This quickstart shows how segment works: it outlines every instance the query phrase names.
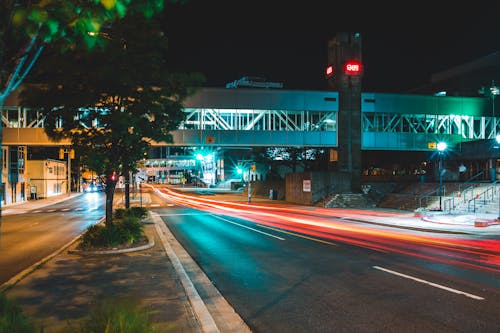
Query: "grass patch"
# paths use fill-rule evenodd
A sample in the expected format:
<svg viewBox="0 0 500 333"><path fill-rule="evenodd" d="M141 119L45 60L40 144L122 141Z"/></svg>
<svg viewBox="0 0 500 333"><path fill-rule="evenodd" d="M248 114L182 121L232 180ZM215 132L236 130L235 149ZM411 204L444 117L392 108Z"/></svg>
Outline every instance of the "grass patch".
<svg viewBox="0 0 500 333"><path fill-rule="evenodd" d="M9 299L6 296L2 291L0 294L0 333L26 333L43 332L42 327L38 330L31 319L31 318L24 314L21 308L15 300Z"/></svg>
<svg viewBox="0 0 500 333"><path fill-rule="evenodd" d="M98 304L91 310L90 314L80 325L79 329L73 330L74 332L89 333L152 333L158 332L155 328L153 323L150 317L150 313L142 309L139 302L131 299L124 299L122 300L105 300Z"/></svg>

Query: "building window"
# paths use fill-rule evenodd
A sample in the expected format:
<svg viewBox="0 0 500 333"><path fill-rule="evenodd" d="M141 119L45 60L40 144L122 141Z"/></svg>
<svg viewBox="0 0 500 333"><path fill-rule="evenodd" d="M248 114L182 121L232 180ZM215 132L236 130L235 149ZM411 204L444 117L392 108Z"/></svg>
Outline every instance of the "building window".
<svg viewBox="0 0 500 333"><path fill-rule="evenodd" d="M18 172L21 176L22 175L24 174L25 164L25 146L19 146L18 149Z"/></svg>
<svg viewBox="0 0 500 333"><path fill-rule="evenodd" d="M7 149L2 148L2 169L7 169Z"/></svg>

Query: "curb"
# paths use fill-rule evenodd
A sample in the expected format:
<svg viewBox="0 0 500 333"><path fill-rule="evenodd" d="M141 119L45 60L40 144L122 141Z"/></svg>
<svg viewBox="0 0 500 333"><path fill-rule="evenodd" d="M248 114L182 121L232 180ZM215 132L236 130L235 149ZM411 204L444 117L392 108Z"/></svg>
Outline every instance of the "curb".
<svg viewBox="0 0 500 333"><path fill-rule="evenodd" d="M222 332L247 333L251 333L251 330L239 315L212 283L198 265L191 257L178 241L157 212L150 212L155 223L155 227L160 240L167 255L172 263L183 288L192 310L197 318L201 331L205 333L218 333ZM199 294L197 288L189 276L190 273L196 275L196 285L206 293L210 294L209 300L205 302ZM188 271L184 268L186 264Z"/></svg>
<svg viewBox="0 0 500 333"><path fill-rule="evenodd" d="M143 250L151 248L155 246L156 244L154 240L154 234L150 231L146 231L146 235L150 243L144 245L133 247L121 249L98 250L94 251L84 250L78 250L76 249L72 250L68 250L68 253L72 254L85 255L89 255L112 254L116 254L134 252ZM100 224L104 219L99 221Z"/></svg>
<svg viewBox="0 0 500 333"><path fill-rule="evenodd" d="M155 222L155 228L167 255L170 259L185 291L187 297L197 318L203 332L212 332L216 333L220 332L214 320L187 274L178 257L171 247L167 237L168 231L166 225L163 224L160 217L155 214L151 214Z"/></svg>
<svg viewBox="0 0 500 333"><path fill-rule="evenodd" d="M71 254L88 255L109 254L116 254L134 252L143 250L151 248L155 246L155 244L154 240L153 240L148 243L148 244L136 247L123 249L118 249L104 250L98 251L76 250L70 250L67 252ZM149 235L148 238L150 238Z"/></svg>

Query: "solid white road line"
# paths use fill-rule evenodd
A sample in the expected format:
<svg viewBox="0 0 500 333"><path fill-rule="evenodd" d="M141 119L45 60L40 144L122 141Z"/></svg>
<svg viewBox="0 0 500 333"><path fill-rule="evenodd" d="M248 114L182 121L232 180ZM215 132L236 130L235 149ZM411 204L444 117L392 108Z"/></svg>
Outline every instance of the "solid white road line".
<svg viewBox="0 0 500 333"><path fill-rule="evenodd" d="M252 228L235 222L229 220L218 216L216 215L212 215L215 217L226 222L236 225L240 227L248 229L265 235L271 237L273 237L280 240L285 240L284 238L268 233Z"/></svg>
<svg viewBox="0 0 500 333"><path fill-rule="evenodd" d="M461 294L467 297L478 300L484 300L484 298L479 296L474 295L469 293L458 290L438 284L428 281L414 277L401 273L387 269L377 266L373 266L373 268L392 274L399 276L416 281L422 283L438 288L454 293L459 294Z"/></svg>

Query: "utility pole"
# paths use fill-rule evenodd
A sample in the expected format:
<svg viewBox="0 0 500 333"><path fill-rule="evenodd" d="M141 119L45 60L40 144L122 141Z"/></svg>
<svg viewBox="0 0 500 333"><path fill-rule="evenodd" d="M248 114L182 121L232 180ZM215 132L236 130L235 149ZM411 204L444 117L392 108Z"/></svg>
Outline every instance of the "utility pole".
<svg viewBox="0 0 500 333"><path fill-rule="evenodd" d="M71 194L71 159L74 159L75 155L74 149L66 148L60 148L59 151L59 159L64 159L64 155L67 154L67 191L69 197Z"/></svg>
<svg viewBox="0 0 500 333"><path fill-rule="evenodd" d="M251 176L250 174L251 168L248 168L248 203L251 203L251 180L250 176Z"/></svg>

